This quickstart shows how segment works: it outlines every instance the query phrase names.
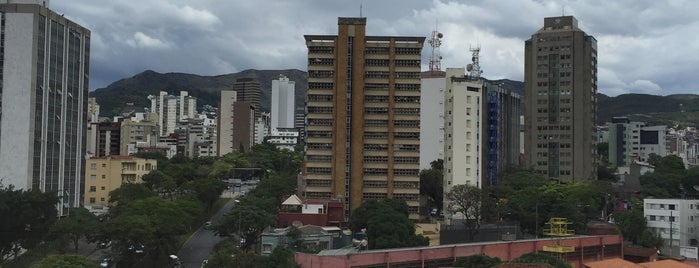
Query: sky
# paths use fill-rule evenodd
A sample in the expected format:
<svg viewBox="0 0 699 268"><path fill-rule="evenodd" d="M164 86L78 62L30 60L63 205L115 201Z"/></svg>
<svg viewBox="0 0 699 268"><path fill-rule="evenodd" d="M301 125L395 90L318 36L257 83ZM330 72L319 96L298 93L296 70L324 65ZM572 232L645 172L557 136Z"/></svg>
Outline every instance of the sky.
<svg viewBox="0 0 699 268"><path fill-rule="evenodd" d="M442 68L464 68L470 61L469 48L480 46L480 64L485 78L523 80L524 58L524 41L543 26L544 18L563 15L575 16L581 29L598 41L598 92L611 96L628 93L663 95L688 93L699 94L695 77L699 76L699 31L699 1L687 0L590 0L586 1L506 0L491 1L411 0L205 0L51 0L49 8L91 30L91 58L90 89L102 88L122 78L127 78L146 70L190 73L202 75L220 75L251 69L306 69L307 51L303 35L337 35L337 17L357 17L361 15L367 18L366 35L430 36L435 27L443 35L441 48ZM430 47L426 41L423 53L423 71L428 69Z"/></svg>

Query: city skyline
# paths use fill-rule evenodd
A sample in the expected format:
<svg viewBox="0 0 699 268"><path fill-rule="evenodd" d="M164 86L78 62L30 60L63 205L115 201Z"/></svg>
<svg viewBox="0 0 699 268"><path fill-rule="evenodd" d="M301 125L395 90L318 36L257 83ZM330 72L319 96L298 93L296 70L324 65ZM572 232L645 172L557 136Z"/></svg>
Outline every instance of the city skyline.
<svg viewBox="0 0 699 268"><path fill-rule="evenodd" d="M691 13L699 3L678 1L635 1L624 4L600 2L506 1L475 3L425 1L364 3L357 1L316 1L255 3L234 1L223 4L213 1L146 1L51 1L51 8L90 29L93 35L93 54L91 78L91 91L148 69L160 72L181 72L205 75L217 75L251 69L305 69L306 50L303 39L305 33L332 34L335 29L319 22L332 20L337 17L355 17L362 13L374 27L368 31L368 35L395 35L428 36L438 21L438 28L445 36L442 47L443 67L464 67L469 61L469 46L480 45L484 77L491 79L505 78L523 81L524 43L530 34L540 28L540 18L571 14L579 19L581 28L598 38L600 55L599 70L599 92L612 96L624 93L646 93L660 95L679 93L699 93L691 83L695 68L690 68L699 58L693 51L699 46L697 37L684 34L699 26L699 19ZM427 50L423 50L423 71L427 69Z"/></svg>

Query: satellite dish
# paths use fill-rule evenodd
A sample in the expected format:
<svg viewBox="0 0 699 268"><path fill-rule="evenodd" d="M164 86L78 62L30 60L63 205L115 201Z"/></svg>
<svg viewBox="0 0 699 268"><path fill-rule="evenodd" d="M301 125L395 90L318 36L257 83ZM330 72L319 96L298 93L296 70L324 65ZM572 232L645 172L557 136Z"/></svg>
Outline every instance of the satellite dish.
<svg viewBox="0 0 699 268"><path fill-rule="evenodd" d="M466 69L466 70L470 72L471 70L472 72L473 66L472 64L471 64L467 64Z"/></svg>
<svg viewBox="0 0 699 268"><path fill-rule="evenodd" d="M438 33L437 36L438 38L442 38L443 36L443 34L442 33Z"/></svg>

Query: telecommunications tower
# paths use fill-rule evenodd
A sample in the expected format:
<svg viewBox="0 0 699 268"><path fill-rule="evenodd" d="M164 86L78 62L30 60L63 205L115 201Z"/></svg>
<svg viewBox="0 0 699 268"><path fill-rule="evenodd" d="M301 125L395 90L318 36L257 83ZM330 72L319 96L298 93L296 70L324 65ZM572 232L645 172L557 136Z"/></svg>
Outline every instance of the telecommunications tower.
<svg viewBox="0 0 699 268"><path fill-rule="evenodd" d="M432 33L431 37L428 41L432 49L431 54L429 66L429 75L433 76L434 75L439 75L441 72L441 60L442 58L440 54L441 38L443 38L443 34L439 32L435 29Z"/></svg>

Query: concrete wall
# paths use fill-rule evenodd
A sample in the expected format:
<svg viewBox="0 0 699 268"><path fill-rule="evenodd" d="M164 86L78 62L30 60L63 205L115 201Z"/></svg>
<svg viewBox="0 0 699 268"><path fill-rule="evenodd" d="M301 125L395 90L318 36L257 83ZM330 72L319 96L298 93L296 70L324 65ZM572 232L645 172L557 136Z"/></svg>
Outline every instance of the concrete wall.
<svg viewBox="0 0 699 268"><path fill-rule="evenodd" d="M524 254L541 251L544 246L555 245L557 241L550 239L540 239L536 240L525 240L509 242L464 244L457 245L368 251L348 255L330 256L323 256L301 253L296 253L295 260L303 268L339 267L380 266L392 267L399 263L405 265L411 264L421 267L441 267L449 265L454 260L459 257L482 254L492 257L497 257L505 262L510 261ZM609 235L607 236L593 236L565 238L560 240L561 244L575 247L576 251L566 256L567 262L572 264L576 267L582 267L584 262L623 257L621 235Z"/></svg>

